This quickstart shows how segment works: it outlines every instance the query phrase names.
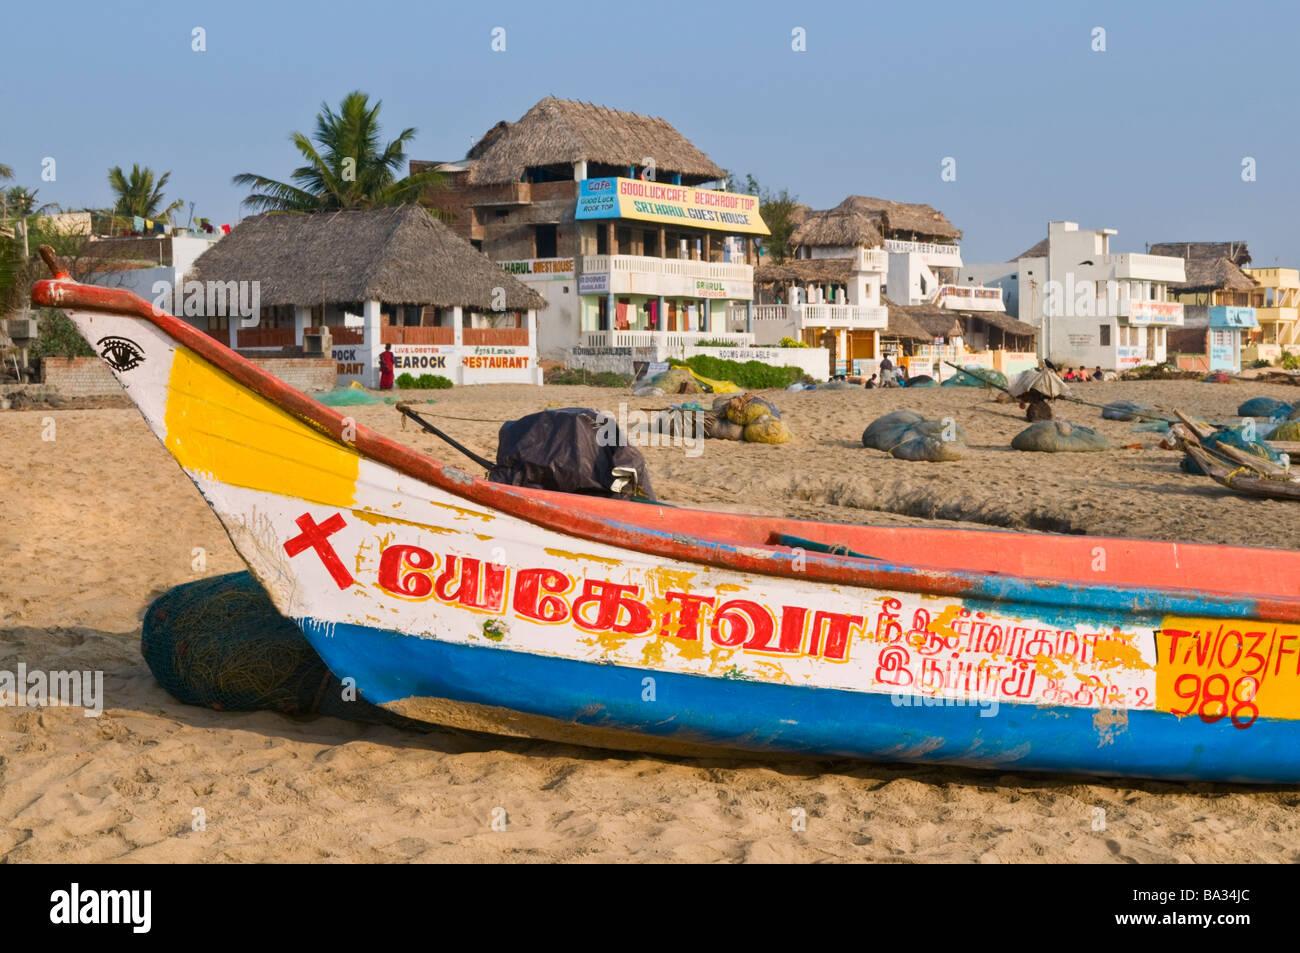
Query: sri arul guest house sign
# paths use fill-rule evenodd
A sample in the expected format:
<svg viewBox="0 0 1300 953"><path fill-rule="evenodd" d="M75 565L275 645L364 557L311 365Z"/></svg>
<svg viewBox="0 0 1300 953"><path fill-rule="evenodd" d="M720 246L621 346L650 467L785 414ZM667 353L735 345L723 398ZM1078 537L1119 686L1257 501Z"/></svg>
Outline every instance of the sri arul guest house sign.
<svg viewBox="0 0 1300 953"><path fill-rule="evenodd" d="M624 178L596 178L581 181L575 218L580 220L618 218L705 228L729 232L766 235L770 232L759 215L759 200L756 196Z"/></svg>

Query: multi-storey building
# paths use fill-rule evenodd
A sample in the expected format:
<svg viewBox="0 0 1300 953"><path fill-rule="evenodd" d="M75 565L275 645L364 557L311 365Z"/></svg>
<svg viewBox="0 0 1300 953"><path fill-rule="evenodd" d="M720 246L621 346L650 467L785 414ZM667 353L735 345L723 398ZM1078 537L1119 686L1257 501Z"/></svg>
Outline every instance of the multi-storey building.
<svg viewBox="0 0 1300 953"><path fill-rule="evenodd" d="M1175 300L1169 288L1186 280L1183 258L1142 253L1111 253L1109 245L1114 229L1081 230L1076 222L1049 222L1048 237L1009 263L963 266L960 278L1001 287L1008 311L1038 330L1038 355L1060 365L1124 370L1141 364L1164 363L1167 351L1166 331L1183 324L1183 305Z"/></svg>
<svg viewBox="0 0 1300 953"><path fill-rule="evenodd" d="M411 162L412 171L434 166L446 175L446 187L425 193L424 202L449 214L449 226L550 302L539 324L538 347L547 358L571 359L575 351L633 350L656 360L709 338L752 345L753 334L727 330L728 310L752 302L755 238L768 234L754 196L703 187L724 180L725 172L663 119L547 97L514 122L496 124L460 161L439 163Z"/></svg>

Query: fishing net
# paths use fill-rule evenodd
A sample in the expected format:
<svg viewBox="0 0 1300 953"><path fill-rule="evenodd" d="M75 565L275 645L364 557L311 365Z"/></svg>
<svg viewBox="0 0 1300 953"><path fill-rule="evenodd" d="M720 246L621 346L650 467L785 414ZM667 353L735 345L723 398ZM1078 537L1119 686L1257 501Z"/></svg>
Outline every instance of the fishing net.
<svg viewBox="0 0 1300 953"><path fill-rule="evenodd" d="M1270 440L1286 441L1291 442L1300 442L1300 420L1291 420L1283 423L1273 430L1269 437Z"/></svg>
<svg viewBox="0 0 1300 953"><path fill-rule="evenodd" d="M1101 434L1090 428L1058 420L1042 420L1034 423L1013 438L1011 445L1014 450L1036 452L1080 452L1103 451L1111 448L1108 440Z"/></svg>
<svg viewBox="0 0 1300 953"><path fill-rule="evenodd" d="M745 442L772 444L782 444L788 442L791 438L791 434L784 421L769 415L764 415L752 421L744 427L743 434Z"/></svg>
<svg viewBox="0 0 1300 953"><path fill-rule="evenodd" d="M1103 419L1118 421L1133 421L1149 412L1151 408L1129 400L1120 399L1110 402L1103 407L1101 415Z"/></svg>
<svg viewBox="0 0 1300 953"><path fill-rule="evenodd" d="M971 387L992 386L1004 389L1008 388L1008 380L1003 373L994 369L972 365L968 365L943 382L941 386L948 387Z"/></svg>
<svg viewBox="0 0 1300 953"><path fill-rule="evenodd" d="M888 452L905 439L905 435L912 425L925 419L923 415L915 411L905 409L901 409L879 417L867 426L862 435L863 447Z"/></svg>
<svg viewBox="0 0 1300 953"><path fill-rule="evenodd" d="M1217 430L1201 440L1201 444L1208 449L1221 445L1227 445L1281 465L1283 461L1282 454L1259 438L1259 432L1251 421L1244 425ZM1189 455L1185 455L1180 462L1180 469L1192 474L1205 474L1200 465ZM1256 439L1247 439L1252 432ZM1284 439L1276 436L1276 430L1272 439Z"/></svg>
<svg viewBox="0 0 1300 953"><path fill-rule="evenodd" d="M363 390L349 387L339 387L316 397L317 401L328 406L361 406L382 403L383 401Z"/></svg>
<svg viewBox="0 0 1300 953"><path fill-rule="evenodd" d="M960 460L967 455L968 449L965 443L957 440L945 440L941 435L918 435L899 444L890 451L894 458L911 461L942 462Z"/></svg>
<svg viewBox="0 0 1300 953"><path fill-rule="evenodd" d="M1246 401L1239 406L1237 415L1241 417L1271 418L1284 419L1294 410L1291 405L1277 399L1269 397L1256 397Z"/></svg>
<svg viewBox="0 0 1300 953"><path fill-rule="evenodd" d="M745 426L765 416L780 418L780 413L774 405L763 399L748 393L743 393L733 397L716 399L714 403L714 412L724 416L733 423Z"/></svg>
<svg viewBox="0 0 1300 953"><path fill-rule="evenodd" d="M370 723L406 724L410 722L359 699L345 701L343 685L328 669L296 624L280 615L259 583L246 571L196 581L170 589L151 604L144 617L141 650L152 674L170 695L182 703L226 711L273 711L288 715L327 715Z"/></svg>

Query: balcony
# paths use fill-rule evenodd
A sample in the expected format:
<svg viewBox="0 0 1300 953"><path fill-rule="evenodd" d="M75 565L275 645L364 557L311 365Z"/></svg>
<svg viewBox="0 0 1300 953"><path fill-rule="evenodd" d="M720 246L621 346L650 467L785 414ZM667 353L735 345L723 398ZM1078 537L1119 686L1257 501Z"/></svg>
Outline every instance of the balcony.
<svg viewBox="0 0 1300 953"><path fill-rule="evenodd" d="M753 309L755 337L761 341L785 336L800 337L803 330L820 329L881 330L887 327L888 311L882 306L831 304L815 304L783 305L756 305ZM744 308L732 308L729 317L734 327L737 319L743 324L745 312Z"/></svg>
<svg viewBox="0 0 1300 953"><path fill-rule="evenodd" d="M746 264L711 262L683 259L664 259L648 256L616 255L583 256L579 294L638 294L673 297L734 299L748 300L753 297L753 268Z"/></svg>
<svg viewBox="0 0 1300 953"><path fill-rule="evenodd" d="M939 287L935 303L939 308L975 312L1005 312L1001 287L944 284Z"/></svg>
<svg viewBox="0 0 1300 953"><path fill-rule="evenodd" d="M923 263L932 267L962 267L960 246L956 244L933 243L892 239L885 239L883 244L885 252L893 254L918 254L922 256Z"/></svg>
<svg viewBox="0 0 1300 953"><path fill-rule="evenodd" d="M679 351L683 348L697 345L701 341L727 341L738 347L753 347L755 340L755 334L728 332L695 332L632 330L608 330L604 331L586 331L582 333L582 347L620 347L653 348L660 350Z"/></svg>

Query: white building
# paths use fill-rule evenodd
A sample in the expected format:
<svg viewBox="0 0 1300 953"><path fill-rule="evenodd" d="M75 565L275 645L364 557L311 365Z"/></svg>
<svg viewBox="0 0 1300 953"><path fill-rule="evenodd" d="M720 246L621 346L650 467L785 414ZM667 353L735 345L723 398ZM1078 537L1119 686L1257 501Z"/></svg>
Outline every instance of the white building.
<svg viewBox="0 0 1300 953"><path fill-rule="evenodd" d="M1183 258L1139 253L1111 253L1109 240L1115 229L1080 230L1077 222L1049 222L1048 237L1011 262L965 266L958 273L958 284L1001 287L1008 311L1038 329L1039 356L1063 366L1124 370L1141 364L1164 363L1167 352L1166 329L1183 325L1183 307L1171 294L1169 285L1185 281Z"/></svg>

